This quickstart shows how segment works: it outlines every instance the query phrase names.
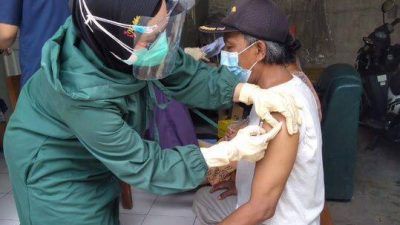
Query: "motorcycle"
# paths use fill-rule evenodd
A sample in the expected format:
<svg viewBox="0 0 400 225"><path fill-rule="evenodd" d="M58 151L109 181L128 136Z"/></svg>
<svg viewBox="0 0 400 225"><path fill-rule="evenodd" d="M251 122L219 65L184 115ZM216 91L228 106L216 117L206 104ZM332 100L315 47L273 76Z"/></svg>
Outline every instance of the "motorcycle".
<svg viewBox="0 0 400 225"><path fill-rule="evenodd" d="M364 92L362 102L361 117L361 124L381 131L385 137L394 142L400 142L400 44L392 44L391 35L395 30L395 28L400 22L400 18L397 17L397 6L394 0L387 0L382 4L383 24L377 28L367 37L363 37L364 46L359 49L356 64L356 68L360 75L363 83ZM393 21L389 22L385 21L388 14L392 14Z"/></svg>

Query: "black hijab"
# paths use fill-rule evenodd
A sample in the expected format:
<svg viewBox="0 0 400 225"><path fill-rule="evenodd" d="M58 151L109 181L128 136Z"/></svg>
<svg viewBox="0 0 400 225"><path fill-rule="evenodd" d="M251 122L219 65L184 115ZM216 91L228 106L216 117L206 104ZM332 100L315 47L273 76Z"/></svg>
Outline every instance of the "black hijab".
<svg viewBox="0 0 400 225"><path fill-rule="evenodd" d="M130 53L123 48L117 43L98 28L95 24L91 24L90 28L85 24L85 20L82 16L79 5L79 0L71 0L70 4L72 13L73 22L79 32L81 37L104 63L108 67L120 71L120 72L131 73L132 67L122 62L110 53L114 53L123 59L129 58ZM86 4L93 15L99 17L118 22L128 24L132 24L132 20L137 16L154 16L158 11L161 4L161 0L85 0ZM133 39L125 34L126 29L116 26L101 22L98 22L117 38L129 46L133 46Z"/></svg>

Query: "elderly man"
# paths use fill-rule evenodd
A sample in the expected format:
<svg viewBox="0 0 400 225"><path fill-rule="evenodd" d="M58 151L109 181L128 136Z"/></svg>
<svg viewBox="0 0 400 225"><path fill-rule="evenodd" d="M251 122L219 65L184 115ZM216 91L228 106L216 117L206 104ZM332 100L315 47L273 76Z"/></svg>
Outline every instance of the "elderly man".
<svg viewBox="0 0 400 225"><path fill-rule="evenodd" d="M204 187L197 192L193 206L194 211L202 224L211 225L215 224L230 225L293 225L319 225L321 212L324 206L324 185L322 161L322 139L317 102L310 88L299 78L292 73L287 67L294 59L297 48L297 44L289 33L289 25L286 15L270 0L239 0L234 3L229 15L217 26L207 26L200 28L209 32L224 32L225 48L221 53L221 64L250 84L257 85L265 90L274 91L278 90L294 96L302 109L300 115L302 122L299 134L291 135L283 128L266 148L266 153L264 158L258 162L248 162L241 160L236 164L236 179L230 182L226 182L222 188L227 191L214 191L220 187ZM261 118L257 115L257 107L253 107L248 119L250 125L259 125L268 130L270 126L262 122ZM272 115L283 123L285 119L278 115Z"/></svg>

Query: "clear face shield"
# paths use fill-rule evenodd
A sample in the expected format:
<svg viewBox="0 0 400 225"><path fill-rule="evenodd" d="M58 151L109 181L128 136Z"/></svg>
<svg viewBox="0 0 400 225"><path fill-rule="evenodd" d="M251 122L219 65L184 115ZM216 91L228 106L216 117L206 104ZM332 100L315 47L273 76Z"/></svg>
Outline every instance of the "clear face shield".
<svg viewBox="0 0 400 225"><path fill-rule="evenodd" d="M167 77L173 69L181 39L182 30L187 13L195 4L195 0L163 0L159 12L153 17L137 16L133 19L132 24L125 24L113 21L92 15L84 0L79 0L83 18L86 18L86 24L93 24L105 33L127 51L128 51L131 57L124 59L110 51L116 58L127 64L132 66L133 70L133 75L140 80L155 80ZM133 41L130 45L123 42L117 38L103 27L100 23L106 23L124 28Z"/></svg>

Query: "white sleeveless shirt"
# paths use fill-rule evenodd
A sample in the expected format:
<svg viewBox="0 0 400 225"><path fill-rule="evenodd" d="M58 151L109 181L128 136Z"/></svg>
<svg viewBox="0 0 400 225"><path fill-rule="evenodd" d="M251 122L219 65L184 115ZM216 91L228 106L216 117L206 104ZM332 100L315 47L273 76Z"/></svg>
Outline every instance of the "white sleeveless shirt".
<svg viewBox="0 0 400 225"><path fill-rule="evenodd" d="M320 225L320 215L324 206L324 184L322 154L322 138L318 111L316 101L310 89L298 78L295 77L291 80L278 86L272 87L272 89L280 89L292 94L301 105L302 109L300 113L302 120L302 124L300 128L300 136L298 152L293 168L290 174L283 192L276 207L275 215L270 219L263 222L263 225ZM256 164L245 161L239 161L236 176L236 185L238 193L238 197L237 208L249 201L251 194L251 188ZM258 125L260 120L253 108L250 114L249 119L251 125Z"/></svg>

